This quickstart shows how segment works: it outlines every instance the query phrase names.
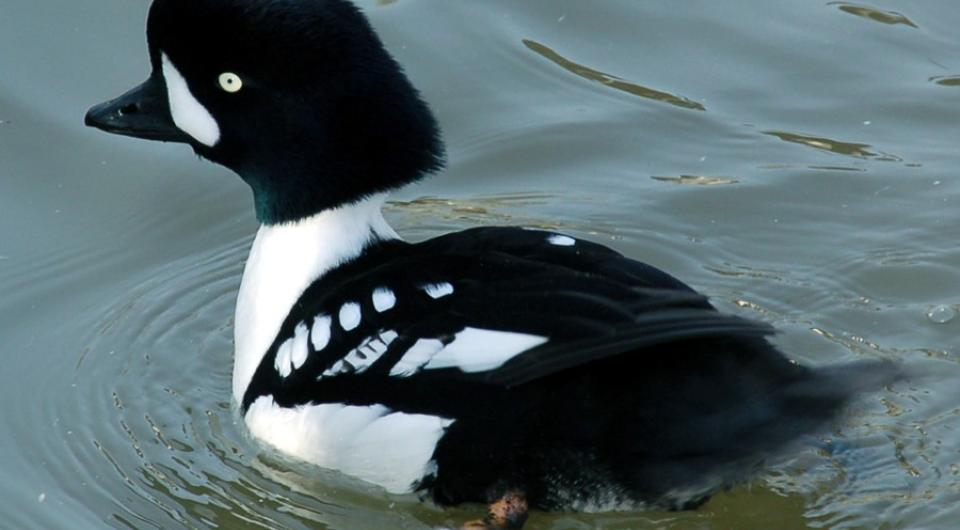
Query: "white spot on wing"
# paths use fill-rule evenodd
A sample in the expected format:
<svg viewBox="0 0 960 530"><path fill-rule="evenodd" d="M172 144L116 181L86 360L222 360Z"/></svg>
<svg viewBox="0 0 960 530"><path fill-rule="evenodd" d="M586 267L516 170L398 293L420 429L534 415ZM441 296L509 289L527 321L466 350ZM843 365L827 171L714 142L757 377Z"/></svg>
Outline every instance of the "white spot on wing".
<svg viewBox="0 0 960 530"><path fill-rule="evenodd" d="M286 378L292 371L291 358L293 338L290 338L281 344L276 353L274 367L282 378Z"/></svg>
<svg viewBox="0 0 960 530"><path fill-rule="evenodd" d="M296 326L291 351L291 360L294 370L299 369L304 363L308 356L309 350L307 342L309 334L308 329L305 323L301 323Z"/></svg>
<svg viewBox="0 0 960 530"><path fill-rule="evenodd" d="M344 330L349 331L355 329L360 324L361 318L361 310L360 305L354 302L343 303L340 309L338 318L341 326Z"/></svg>
<svg viewBox="0 0 960 530"><path fill-rule="evenodd" d="M453 285L447 282L441 282L443 283L430 284L422 286L422 289L432 298L437 299L452 294L454 291Z"/></svg>
<svg viewBox="0 0 960 530"><path fill-rule="evenodd" d="M391 369L390 376L408 377L419 371L434 355L442 349L444 345L440 340L432 339L420 339L415 343Z"/></svg>
<svg viewBox="0 0 960 530"><path fill-rule="evenodd" d="M328 315L322 315L315 317L311 333L311 341L316 352L322 351L329 343L331 336L332 318Z"/></svg>
<svg viewBox="0 0 960 530"><path fill-rule="evenodd" d="M348 406L340 404L325 404L282 408L277 405L271 396L261 396L251 406L244 418L251 433L257 438L291 456L324 467L337 470L381 486L393 494L410 492L412 485L433 470L430 462L437 443L454 420L429 415L395 412L381 405L361 406Z"/></svg>
<svg viewBox="0 0 960 530"><path fill-rule="evenodd" d="M192 94L186 81L164 52L161 56L163 75L167 90L171 116L177 127L200 142L210 147L216 145L220 138L220 130L217 122L206 108Z"/></svg>
<svg viewBox="0 0 960 530"><path fill-rule="evenodd" d="M375 309L379 312L383 312L393 308L396 302L396 297L392 290L384 287L381 287L374 290L372 294L372 301Z"/></svg>
<svg viewBox="0 0 960 530"><path fill-rule="evenodd" d="M557 234L555 234L548 237L547 239L550 244L558 246L573 246L576 242L576 240L568 236Z"/></svg>
<svg viewBox="0 0 960 530"><path fill-rule="evenodd" d="M454 367L469 373L496 369L517 355L546 342L546 337L520 333L488 330L467 327L455 336L455 339L434 356L423 368L434 369Z"/></svg>

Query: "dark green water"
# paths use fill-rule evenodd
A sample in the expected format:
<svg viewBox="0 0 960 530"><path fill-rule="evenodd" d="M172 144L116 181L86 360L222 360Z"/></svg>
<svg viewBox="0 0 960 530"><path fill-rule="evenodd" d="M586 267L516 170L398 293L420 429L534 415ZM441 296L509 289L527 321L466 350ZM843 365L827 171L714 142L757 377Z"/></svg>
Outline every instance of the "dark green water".
<svg viewBox="0 0 960 530"><path fill-rule="evenodd" d="M829 434L824 450L802 449L748 486L717 497L697 512L532 516L530 529L631 529L956 528L960 519L960 147L960 6L953 0L888 0L881 5L818 1L464 0L363 1L384 39L439 114L450 149L450 170L398 195L387 216L411 240L479 224L544 225L596 240L666 269L712 296L725 309L770 322L782 330L777 342L799 362L815 365L859 359L893 359L936 374L868 396ZM238 178L197 158L186 148L112 137L81 127L84 109L137 83L148 73L142 25L148 3L123 0L4 0L0 10L0 416L0 528L430 528L474 517L476 508L445 511L281 459L250 442L229 403L233 304L243 262L255 228L250 195Z"/></svg>

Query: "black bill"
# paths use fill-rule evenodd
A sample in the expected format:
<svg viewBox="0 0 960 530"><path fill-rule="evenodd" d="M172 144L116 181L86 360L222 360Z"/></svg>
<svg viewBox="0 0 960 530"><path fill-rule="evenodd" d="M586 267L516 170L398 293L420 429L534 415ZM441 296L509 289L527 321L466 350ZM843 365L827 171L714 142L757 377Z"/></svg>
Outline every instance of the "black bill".
<svg viewBox="0 0 960 530"><path fill-rule="evenodd" d="M143 83L119 97L92 107L86 114L84 124L111 133L152 140L189 143L191 138L175 126L171 116L164 84L158 75L153 75Z"/></svg>

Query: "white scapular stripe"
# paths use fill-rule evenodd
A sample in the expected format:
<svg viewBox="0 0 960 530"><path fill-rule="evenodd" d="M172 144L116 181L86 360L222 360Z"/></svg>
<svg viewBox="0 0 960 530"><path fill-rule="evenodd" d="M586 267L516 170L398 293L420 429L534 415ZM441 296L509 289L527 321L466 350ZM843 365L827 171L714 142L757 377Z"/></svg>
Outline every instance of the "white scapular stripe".
<svg viewBox="0 0 960 530"><path fill-rule="evenodd" d="M396 302L396 297L393 291L385 287L381 287L374 290L372 294L372 302L377 312L383 312L393 308Z"/></svg>
<svg viewBox="0 0 960 530"><path fill-rule="evenodd" d="M443 283L430 284L422 286L422 288L431 298L436 299L452 294L454 291L454 287L449 282L441 282Z"/></svg>
<svg viewBox="0 0 960 530"><path fill-rule="evenodd" d="M250 432L257 438L291 456L323 467L337 470L378 485L393 493L406 493L411 491L413 485L432 470L431 459L437 443L453 420L436 416L395 412L381 405L353 406L338 404L305 405L294 408L283 408L276 405L272 396L261 396L251 406L244 417Z"/></svg>
<svg viewBox="0 0 960 530"><path fill-rule="evenodd" d="M395 331L390 330L373 337L367 339L359 346L337 361L320 375L317 380L327 377L349 373L363 373L378 360L387 350L390 343L399 336Z"/></svg>
<svg viewBox="0 0 960 530"><path fill-rule="evenodd" d="M203 144L211 148L219 142L221 133L217 122L207 109L197 100L190 90L186 81L164 52L161 56L163 78L166 85L171 116L177 127Z"/></svg>
<svg viewBox="0 0 960 530"><path fill-rule="evenodd" d="M382 333L377 337L367 343L367 349L373 352L377 359L386 352L390 344L398 337L398 333L392 330L390 330ZM372 364L377 360L375 359L368 363Z"/></svg>
<svg viewBox="0 0 960 530"><path fill-rule="evenodd" d="M454 340L434 355L424 367L425 369L456 368L469 373L496 369L517 355L546 342L546 337L513 332L487 330L467 327L456 335Z"/></svg>

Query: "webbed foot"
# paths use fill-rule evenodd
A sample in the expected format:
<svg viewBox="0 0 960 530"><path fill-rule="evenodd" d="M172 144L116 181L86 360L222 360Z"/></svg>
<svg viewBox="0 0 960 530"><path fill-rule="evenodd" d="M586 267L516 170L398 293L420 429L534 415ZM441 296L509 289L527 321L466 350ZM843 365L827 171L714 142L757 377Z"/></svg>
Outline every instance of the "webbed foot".
<svg viewBox="0 0 960 530"><path fill-rule="evenodd" d="M485 519L469 521L463 525L462 530L518 530L522 528L528 517L529 507L525 496L521 491L509 490L499 499L490 504Z"/></svg>

